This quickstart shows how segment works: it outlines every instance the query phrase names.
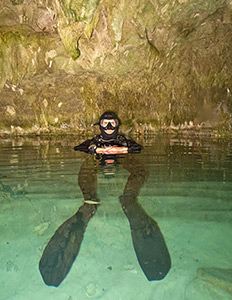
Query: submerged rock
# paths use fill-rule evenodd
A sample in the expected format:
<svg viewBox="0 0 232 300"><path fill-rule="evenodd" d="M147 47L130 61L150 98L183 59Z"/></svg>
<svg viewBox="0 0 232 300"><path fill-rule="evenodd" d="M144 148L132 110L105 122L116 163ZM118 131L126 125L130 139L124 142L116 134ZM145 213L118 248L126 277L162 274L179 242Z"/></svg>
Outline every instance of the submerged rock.
<svg viewBox="0 0 232 300"><path fill-rule="evenodd" d="M102 297L105 291L104 289L98 288L100 287L96 284L97 283L92 282L88 283L85 287L85 293L87 297L87 298L92 299L97 299Z"/></svg>
<svg viewBox="0 0 232 300"><path fill-rule="evenodd" d="M206 281L214 286L226 291L232 295L232 269L214 268L200 268L197 270L197 274L202 280Z"/></svg>
<svg viewBox="0 0 232 300"><path fill-rule="evenodd" d="M188 300L196 300L194 299L203 300L207 299L222 300L220 299L226 300L230 300L232 292L231 285L232 287L232 269L215 268L199 268L197 271L197 277L192 280L186 287L185 292L185 299Z"/></svg>

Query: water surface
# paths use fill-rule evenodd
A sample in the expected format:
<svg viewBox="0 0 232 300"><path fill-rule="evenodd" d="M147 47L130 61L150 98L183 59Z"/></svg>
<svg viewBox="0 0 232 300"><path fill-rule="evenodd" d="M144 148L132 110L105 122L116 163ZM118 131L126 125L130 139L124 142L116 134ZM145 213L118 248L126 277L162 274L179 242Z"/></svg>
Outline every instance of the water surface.
<svg viewBox="0 0 232 300"><path fill-rule="evenodd" d="M144 210L158 223L166 242L172 261L172 266L166 277L160 281L148 281L140 267L133 248L128 220L123 213L119 200L130 173L120 164L109 170L103 168L98 170L98 195L101 205L87 227L80 251L68 275L58 288L45 285L38 269L39 260L47 243L58 227L66 220L72 216L83 203L83 197L78 182L78 173L88 154L73 151L73 147L81 142L69 137L53 139L30 138L4 139L0 140L0 231L0 268L1 290L0 299L24 300L29 299L39 299L74 300L78 299L141 300L165 299L192 300L231 299L232 270L232 242L231 238L232 220L232 141L206 138L178 138L163 136L158 136L151 139L141 139L137 141L144 145L143 153L136 155L150 175L141 189L138 199Z"/></svg>

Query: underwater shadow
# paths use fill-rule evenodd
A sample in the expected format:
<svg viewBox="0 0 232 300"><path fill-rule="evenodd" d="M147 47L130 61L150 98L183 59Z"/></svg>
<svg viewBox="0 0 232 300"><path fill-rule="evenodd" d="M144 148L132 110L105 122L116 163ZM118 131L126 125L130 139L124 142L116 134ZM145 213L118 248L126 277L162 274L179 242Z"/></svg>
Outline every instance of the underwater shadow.
<svg viewBox="0 0 232 300"><path fill-rule="evenodd" d="M128 179L124 189L123 194L119 199L123 210L129 222L134 249L140 266L148 280L161 280L166 276L171 266L171 258L162 233L156 221L149 216L143 209L137 200L141 188L146 181L148 173L138 156L128 154L119 158L115 156L109 158L110 164L115 164L120 163L129 173ZM81 167L78 176L78 182L84 198L84 203L73 216L64 222L56 231L49 241L42 254L39 264L39 270L46 285L53 286L59 286L66 276L79 252L84 235L85 230L90 220L95 214L100 203L97 194L97 172L102 168L107 167L107 157L104 157L100 164L96 164L92 156L87 158Z"/></svg>

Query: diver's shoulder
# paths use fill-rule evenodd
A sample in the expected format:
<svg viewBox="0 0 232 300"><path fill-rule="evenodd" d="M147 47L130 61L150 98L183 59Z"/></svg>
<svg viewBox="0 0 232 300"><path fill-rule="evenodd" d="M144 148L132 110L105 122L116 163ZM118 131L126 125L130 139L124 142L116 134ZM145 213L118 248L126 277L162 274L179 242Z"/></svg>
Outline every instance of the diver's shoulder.
<svg viewBox="0 0 232 300"><path fill-rule="evenodd" d="M91 140L91 142L95 142L101 140L101 135L95 135Z"/></svg>
<svg viewBox="0 0 232 300"><path fill-rule="evenodd" d="M124 135L120 134L117 134L116 140L117 139L119 141L126 141L127 139Z"/></svg>

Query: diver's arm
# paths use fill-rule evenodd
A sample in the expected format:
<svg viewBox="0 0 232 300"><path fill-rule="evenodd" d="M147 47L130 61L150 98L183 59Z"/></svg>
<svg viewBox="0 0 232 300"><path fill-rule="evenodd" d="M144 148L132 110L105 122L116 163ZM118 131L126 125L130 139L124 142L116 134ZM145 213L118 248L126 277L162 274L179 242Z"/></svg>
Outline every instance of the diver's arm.
<svg viewBox="0 0 232 300"><path fill-rule="evenodd" d="M86 140L86 141L79 145L74 147L74 150L79 151L80 151L90 154L96 154L96 148L97 148L95 139L97 138L95 136L94 138L90 140Z"/></svg>
<svg viewBox="0 0 232 300"><path fill-rule="evenodd" d="M117 137L117 145L120 147L124 146L127 147L127 152L124 153L140 153L142 149L142 146L134 141L134 140L126 138L124 135L120 135L120 133Z"/></svg>
<svg viewBox="0 0 232 300"><path fill-rule="evenodd" d="M123 135L119 135L117 136L116 145L112 146L102 147L104 148L98 147L96 147L95 152L99 154L115 154L134 153L140 153L142 149L142 146L134 141L135 140L125 138Z"/></svg>
<svg viewBox="0 0 232 300"><path fill-rule="evenodd" d="M88 153L89 152L89 148L91 141L92 140L86 140L86 141L77 146L74 147L75 152L76 151L80 151Z"/></svg>
<svg viewBox="0 0 232 300"><path fill-rule="evenodd" d="M142 149L142 146L134 141L135 140L129 139L127 139L128 149L128 153L140 153Z"/></svg>
<svg viewBox="0 0 232 300"><path fill-rule="evenodd" d="M128 147L121 147L109 146L111 147L100 148L96 148L96 153L101 154L119 154L128 153Z"/></svg>
<svg viewBox="0 0 232 300"><path fill-rule="evenodd" d="M91 143L92 140L88 140L79 145L74 147L74 150L92 154L117 154L128 153L128 147L117 147L113 146L105 147L104 148L98 147L94 144Z"/></svg>

